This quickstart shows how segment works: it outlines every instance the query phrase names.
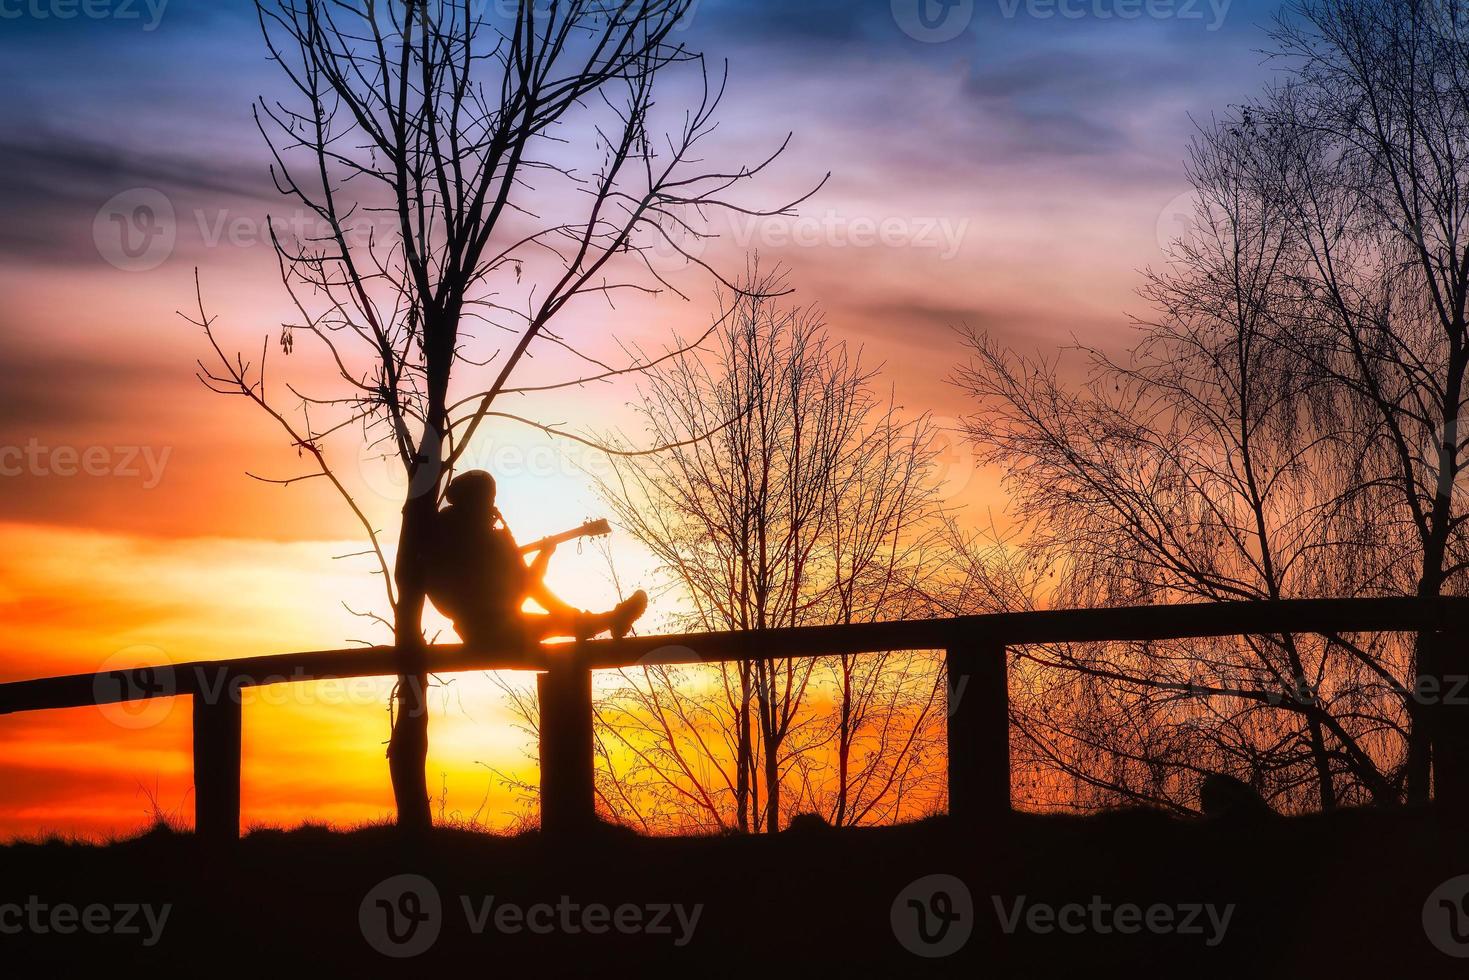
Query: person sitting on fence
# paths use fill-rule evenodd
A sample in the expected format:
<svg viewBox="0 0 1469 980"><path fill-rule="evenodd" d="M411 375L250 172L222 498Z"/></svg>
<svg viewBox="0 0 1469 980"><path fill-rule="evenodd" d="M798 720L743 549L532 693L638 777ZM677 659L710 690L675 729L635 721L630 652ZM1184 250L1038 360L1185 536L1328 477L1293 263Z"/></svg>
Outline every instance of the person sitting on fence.
<svg viewBox="0 0 1469 980"><path fill-rule="evenodd" d="M439 512L428 573L428 595L435 607L451 619L462 640L475 647L532 642L553 637L589 638L607 630L621 639L648 607L647 593L640 590L608 612L592 613L574 608L550 591L543 579L556 545L543 546L529 567L495 505L497 484L487 471L470 471L455 478L446 490L448 506ZM526 598L532 599L546 611L540 614L521 610Z"/></svg>

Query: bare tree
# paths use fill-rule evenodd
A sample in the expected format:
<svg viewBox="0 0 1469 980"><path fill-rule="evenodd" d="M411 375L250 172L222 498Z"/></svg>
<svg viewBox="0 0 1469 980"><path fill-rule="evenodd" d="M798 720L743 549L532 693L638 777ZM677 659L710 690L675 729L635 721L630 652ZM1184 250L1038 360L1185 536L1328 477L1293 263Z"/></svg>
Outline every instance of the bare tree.
<svg viewBox="0 0 1469 980"><path fill-rule="evenodd" d="M1144 293L1161 312L1126 365L1095 357L1093 382L1080 392L1058 384L1049 365L1023 362L975 337L976 360L959 379L995 411L973 430L1012 471L1023 511L1037 519L1037 545L1058 564L1056 582L1034 582L1044 601L1149 601L1175 595L1223 598L1412 593L1427 599L1464 590L1466 512L1458 484L1469 442L1460 430L1469 360L1468 304L1469 64L1461 22L1438 4L1409 0L1306 0L1287 9L1274 36L1288 69L1284 82L1199 136L1189 173L1202 199L1197 240L1182 243ZM1114 686L1086 682L1075 718L1048 717L1034 740L1042 755L1077 751L1071 771L1112 793L1176 797L1169 775L1207 758L1233 760L1283 794L1306 784L1305 765L1324 807L1341 798L1424 801L1432 772L1437 796L1469 795L1469 724L1454 718L1443 695L1466 670L1462 651L1439 633L1422 633L1407 648L1393 639L1265 637L1238 643L1151 644L1131 651L1061 651L1061 663ZM1210 732L1211 755L1195 753L1201 726ZM1212 717L1192 720L1183 705L1209 705Z"/></svg>
<svg viewBox="0 0 1469 980"><path fill-rule="evenodd" d="M1299 260L1291 222L1256 163L1274 147L1248 115L1206 128L1192 148L1189 175L1199 196L1195 232L1175 243L1166 271L1151 274L1142 295L1159 311L1124 364L1088 350L1092 380L1079 390L1068 390L1049 363L1018 358L974 335L969 340L974 359L956 379L986 407L971 423L970 435L1007 474L1030 532L1025 548L1029 569L987 589L1005 600L1085 605L1362 594L1382 588L1375 526L1353 507L1353 474L1340 468L1344 438L1331 417L1313 413L1323 381L1278 342ZM1373 753L1384 729L1402 729L1406 704L1400 696L1380 697L1389 685L1402 690L1389 643L1336 636L1327 640L1287 635L1222 640L1042 648L1027 654L1041 669L1022 681L1020 728L1039 758L1114 798L1141 799L1184 807L1193 790L1192 772L1231 769L1283 801L1299 804L1299 787L1313 786L1318 805L1331 809L1341 796L1396 800L1394 768L1402 753Z"/></svg>
<svg viewBox="0 0 1469 980"><path fill-rule="evenodd" d="M646 369L647 362L607 363L592 355L594 335L561 333L554 324L620 294L654 294L673 288L648 251L662 245L721 279L694 254L713 211L761 214L728 196L772 160L722 171L705 167L697 152L714 128L723 82L711 85L702 57L676 42L673 32L693 0L566 0L498 6L434 0L260 0L257 12L268 50L290 83L295 103L259 100L254 116L274 156L275 185L316 227L303 235L270 234L299 320L283 325L279 344L288 355L301 337L317 344L337 371L336 389L316 394L293 384L268 388L264 348L257 362L226 352L201 304L197 323L207 331L215 360L201 375L215 391L246 397L276 420L309 469L280 483L317 478L328 481L360 520L382 575L399 660L398 709L388 753L400 826L422 831L432 820L424 774L428 737L423 621L428 534L442 488L486 419L512 420L566 438L578 438L503 405L506 396L563 393ZM334 467L334 435L374 446L402 467L407 484L394 558ZM681 117L656 114L655 81L681 68L704 80L703 95ZM515 385L517 370L539 350L581 365L560 379Z"/></svg>
<svg viewBox="0 0 1469 980"><path fill-rule="evenodd" d="M620 521L651 550L691 606L686 625L696 629L763 629L829 621L862 622L916 607L924 523L935 510L925 479L932 441L927 422L903 423L894 404L876 399L861 359L829 339L819 315L807 309L780 307L765 297L781 291L779 280L755 273L732 300L727 326L716 333L717 351L705 360L682 359L650 374L640 407L649 439L680 448L622 465L604 487ZM719 668L718 681L701 688L690 672L649 665L603 709L604 720L629 748L666 807L684 808L702 825L779 829L789 774L799 769L800 802L812 804L811 754L833 746L839 772L835 794L825 801L843 823L865 819L907 788L932 701L899 726L898 711L914 707L908 686L897 692L889 686L905 666L907 680L923 677L920 694L932 694L934 672L894 655L889 663L857 664L847 657L832 665L838 714L835 728L823 726L806 710L808 697L825 682L810 659L768 658ZM707 440L690 444L687 434L707 430L734 418ZM854 748L869 739L872 753L853 766Z"/></svg>
<svg viewBox="0 0 1469 980"><path fill-rule="evenodd" d="M941 515L931 479L937 434L926 419L913 424L902 420L891 396L886 403L872 404L865 427L855 435L837 474L835 512L823 551L831 566L827 621L844 624L924 617L934 612L928 585L946 558L934 533ZM836 773L824 810L833 826L883 822L901 812L908 797L937 798L930 785L942 771L933 758L944 738L941 726L945 674L932 652L901 651L865 655L841 654L826 661L835 703L831 736Z"/></svg>
<svg viewBox="0 0 1469 980"><path fill-rule="evenodd" d="M1289 7L1275 36L1294 70L1293 84L1268 96L1256 110L1280 147L1274 158L1279 200L1295 226L1301 259L1296 288L1298 311L1281 340L1326 379L1343 427L1355 430L1364 448L1349 463L1361 468L1360 488L1378 518L1398 526L1413 593L1426 598L1463 590L1465 501L1453 491L1465 464L1466 436L1460 429L1469 359L1469 165L1469 37L1451 4L1417 0L1305 0ZM1452 756L1439 759L1436 786L1441 796L1451 768L1454 783L1469 792L1469 727L1462 720L1446 730L1443 709L1413 699L1407 780L1409 799L1427 799L1435 742ZM1468 675L1461 651L1436 633L1417 637L1412 689L1444 691L1447 675Z"/></svg>

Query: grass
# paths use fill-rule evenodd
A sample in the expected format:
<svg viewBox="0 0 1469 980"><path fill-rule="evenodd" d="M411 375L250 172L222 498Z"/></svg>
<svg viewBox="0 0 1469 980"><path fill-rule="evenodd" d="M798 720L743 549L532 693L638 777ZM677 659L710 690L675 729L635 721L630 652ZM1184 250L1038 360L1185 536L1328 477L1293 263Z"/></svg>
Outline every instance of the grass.
<svg viewBox="0 0 1469 980"><path fill-rule="evenodd" d="M409 972L462 970L539 976L648 975L653 962L691 976L961 976L986 978L1080 976L1414 977L1465 976L1465 961L1448 958L1430 943L1422 921L1424 901L1441 882L1469 871L1461 831L1446 829L1430 810L1362 811L1267 821L1185 821L1143 810L1078 817L1016 814L986 826L956 826L945 817L889 828L833 830L811 820L775 837L646 838L611 827L577 842L551 840L534 831L499 836L446 826L416 845L405 842L391 826L255 828L229 853L214 852L165 823L131 839L100 845L57 839L0 846L0 904L37 896L48 903L168 903L173 909L160 942L147 949L134 936L0 935L7 962L44 961L48 969L126 965L154 976L267 970L292 976L315 964L376 977L394 968L365 940L360 918L365 896L387 877L411 873L429 878L442 902L441 934ZM1228 928L1215 946L1202 935L1005 930L1000 921L1016 902L1087 905L1095 896L1109 904L1233 906ZM702 908L687 944L663 934L473 931L462 900L477 908L492 895L497 906L577 905ZM947 959L921 959L898 942L892 923L894 900L915 880L934 873L958 876L972 895L973 936Z"/></svg>

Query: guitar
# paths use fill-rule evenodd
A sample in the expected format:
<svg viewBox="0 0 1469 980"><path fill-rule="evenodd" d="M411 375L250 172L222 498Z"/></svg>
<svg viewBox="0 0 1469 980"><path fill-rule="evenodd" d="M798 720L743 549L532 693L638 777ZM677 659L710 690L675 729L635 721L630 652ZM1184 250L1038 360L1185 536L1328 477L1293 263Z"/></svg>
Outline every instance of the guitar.
<svg viewBox="0 0 1469 980"><path fill-rule="evenodd" d="M598 537L610 535L611 529L609 522L605 519L597 519L586 523L575 529L541 539L531 543L520 546L520 553L524 555L543 550L548 547L587 537Z"/></svg>

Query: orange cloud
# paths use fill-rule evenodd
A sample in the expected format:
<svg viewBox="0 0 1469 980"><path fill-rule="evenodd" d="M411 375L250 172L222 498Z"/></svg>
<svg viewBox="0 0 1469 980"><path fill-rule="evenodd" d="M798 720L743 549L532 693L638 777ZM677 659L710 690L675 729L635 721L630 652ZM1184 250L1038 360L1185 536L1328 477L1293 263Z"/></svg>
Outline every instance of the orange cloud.
<svg viewBox="0 0 1469 980"><path fill-rule="evenodd" d="M113 658L176 662L343 646L347 636L383 639L342 606L382 607L373 576L329 556L359 549L347 542L286 543L216 539L155 540L121 535L9 523L0 524L0 613L7 623L8 644L0 652L0 681L100 670ZM137 827L149 818L153 797L161 810L192 816L190 711L184 698L128 715L95 707L0 716L0 836L61 832L97 835ZM348 823L381 818L393 811L382 748L388 732L389 679L285 685L251 691L246 698L242 818L248 823L289 824L311 819ZM482 673L456 675L435 693L430 779L436 790L446 785L445 813L482 811L483 819L504 824L519 804L491 775L491 766L533 781L536 774L498 688Z"/></svg>

